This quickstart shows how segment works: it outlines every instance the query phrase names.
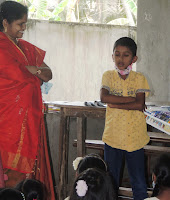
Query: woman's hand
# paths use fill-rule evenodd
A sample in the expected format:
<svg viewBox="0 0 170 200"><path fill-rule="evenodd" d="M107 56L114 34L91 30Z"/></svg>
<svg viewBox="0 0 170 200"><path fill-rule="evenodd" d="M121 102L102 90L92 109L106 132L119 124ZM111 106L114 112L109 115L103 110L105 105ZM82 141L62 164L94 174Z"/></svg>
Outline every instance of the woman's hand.
<svg viewBox="0 0 170 200"><path fill-rule="evenodd" d="M39 68L38 66L38 70L40 70L40 73L37 73L36 76L45 82L47 82L52 79L52 72L50 68L43 62Z"/></svg>
<svg viewBox="0 0 170 200"><path fill-rule="evenodd" d="M38 68L35 66L25 66L31 74L35 75L37 72Z"/></svg>
<svg viewBox="0 0 170 200"><path fill-rule="evenodd" d="M35 75L41 80L45 82L47 82L52 79L52 72L50 68L43 62L41 66L40 67L34 66L26 66L26 67L30 73L33 73L31 74Z"/></svg>

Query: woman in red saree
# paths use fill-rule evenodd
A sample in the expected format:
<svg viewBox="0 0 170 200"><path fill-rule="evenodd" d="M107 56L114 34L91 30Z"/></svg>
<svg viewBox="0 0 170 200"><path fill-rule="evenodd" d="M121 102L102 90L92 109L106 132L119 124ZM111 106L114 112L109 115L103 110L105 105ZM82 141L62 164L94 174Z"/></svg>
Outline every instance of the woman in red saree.
<svg viewBox="0 0 170 200"><path fill-rule="evenodd" d="M8 169L8 177L12 176L14 180L12 186L22 179L29 177L37 179L45 184L49 193L49 200L55 200L53 184L49 159L47 145L45 129L42 110L43 106L40 86L43 81L48 82L52 77L52 73L50 69L43 61L45 55L44 51L29 43L21 39L26 28L27 16L28 12L27 7L13 1L5 1L0 6L0 85L0 156L1 154L0 163L0 187L4 187L2 169ZM10 186L6 180L6 186Z"/></svg>

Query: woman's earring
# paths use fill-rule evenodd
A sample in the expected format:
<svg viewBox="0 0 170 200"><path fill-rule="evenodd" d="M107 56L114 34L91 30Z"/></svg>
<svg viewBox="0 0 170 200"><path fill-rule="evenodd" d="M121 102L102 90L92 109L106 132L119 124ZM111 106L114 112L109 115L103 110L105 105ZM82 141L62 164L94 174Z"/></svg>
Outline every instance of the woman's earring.
<svg viewBox="0 0 170 200"><path fill-rule="evenodd" d="M4 27L5 34L7 31L7 27Z"/></svg>

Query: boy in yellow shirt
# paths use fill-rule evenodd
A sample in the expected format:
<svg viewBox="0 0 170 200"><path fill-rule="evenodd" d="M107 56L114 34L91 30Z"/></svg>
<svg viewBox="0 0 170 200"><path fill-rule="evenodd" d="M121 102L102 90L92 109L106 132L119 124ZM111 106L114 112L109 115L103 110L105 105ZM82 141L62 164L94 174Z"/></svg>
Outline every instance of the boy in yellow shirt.
<svg viewBox="0 0 170 200"><path fill-rule="evenodd" d="M118 188L123 155L125 156L133 192L134 200L144 200L147 196L147 189L144 170L144 152L143 148L149 141L149 137L147 133L147 129L145 117L143 111L145 107L145 97L150 92L147 80L141 73L132 71L132 64L137 61L136 50L137 52L137 45L131 38L123 37L116 41L114 45L112 58L115 63L115 70L106 71L103 75L102 79L101 100L103 103L107 103L105 125L105 127L102 140L105 142L105 160L108 165L111 174Z"/></svg>

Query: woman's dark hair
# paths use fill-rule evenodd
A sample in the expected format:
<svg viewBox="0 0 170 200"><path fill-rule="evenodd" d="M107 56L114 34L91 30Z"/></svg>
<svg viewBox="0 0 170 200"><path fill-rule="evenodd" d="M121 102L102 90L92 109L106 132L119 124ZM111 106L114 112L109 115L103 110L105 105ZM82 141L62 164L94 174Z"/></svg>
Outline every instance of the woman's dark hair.
<svg viewBox="0 0 170 200"><path fill-rule="evenodd" d="M74 183L70 197L70 200L114 200L116 199L115 191L114 191L112 183L109 175L106 173L102 171L97 169L91 168L92 169L88 169L79 175L76 179Z"/></svg>
<svg viewBox="0 0 170 200"><path fill-rule="evenodd" d="M28 8L25 6L17 2L11 1L6 1L0 4L0 31L3 31L4 27L3 26L3 21L5 18L10 25L13 21L23 18L22 17L26 14L27 16L28 12Z"/></svg>
<svg viewBox="0 0 170 200"><path fill-rule="evenodd" d="M25 199L24 194L23 194L19 191L15 189L9 188L5 188L1 190L0 193L0 200L23 200Z"/></svg>
<svg viewBox="0 0 170 200"><path fill-rule="evenodd" d="M113 52L117 46L124 46L129 48L133 55L133 57L136 56L137 48L137 46L134 40L128 37L123 37L119 39L115 42L113 49Z"/></svg>
<svg viewBox="0 0 170 200"><path fill-rule="evenodd" d="M170 155L168 154L164 154L162 155L161 155L157 161L153 170L154 175L156 176L156 180L155 185L152 196L158 196L159 193L168 188L170 189Z"/></svg>
<svg viewBox="0 0 170 200"><path fill-rule="evenodd" d="M107 171L107 166L105 162L99 155L95 154L91 154L87 155L82 159L78 165L77 171L78 173L82 173L84 171L89 168L96 168L105 172Z"/></svg>
<svg viewBox="0 0 170 200"><path fill-rule="evenodd" d="M16 189L20 191L25 195L26 199L27 200L31 200L35 199L39 200L43 200L45 195L46 195L45 192L46 191L44 186L40 181L33 179L27 179L25 180L20 182L15 188Z"/></svg>

